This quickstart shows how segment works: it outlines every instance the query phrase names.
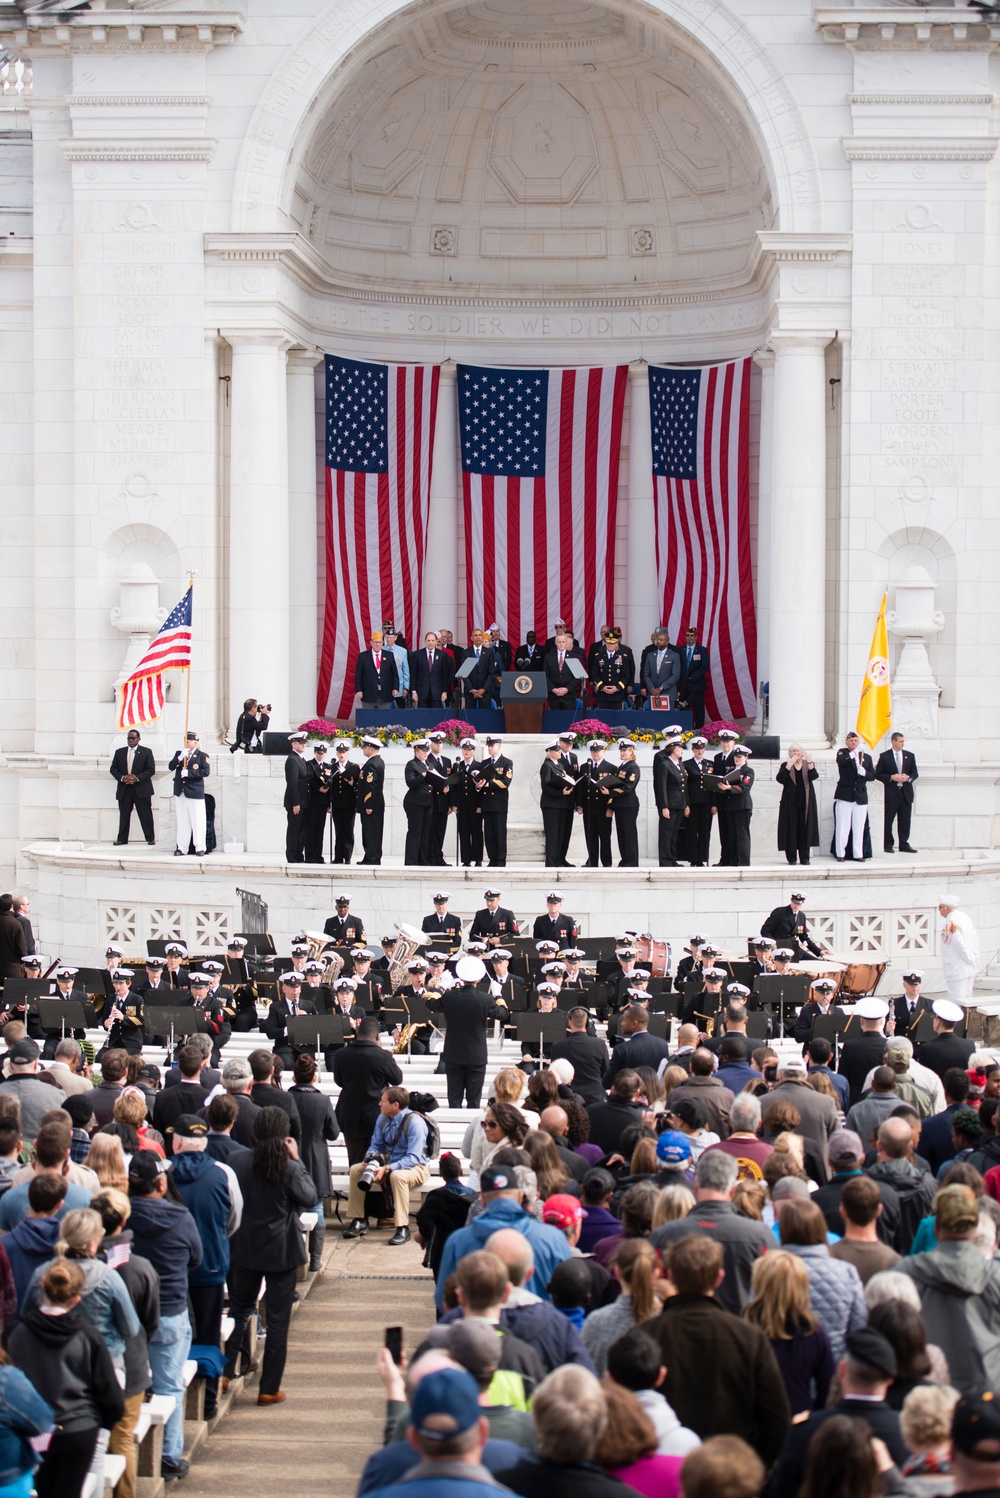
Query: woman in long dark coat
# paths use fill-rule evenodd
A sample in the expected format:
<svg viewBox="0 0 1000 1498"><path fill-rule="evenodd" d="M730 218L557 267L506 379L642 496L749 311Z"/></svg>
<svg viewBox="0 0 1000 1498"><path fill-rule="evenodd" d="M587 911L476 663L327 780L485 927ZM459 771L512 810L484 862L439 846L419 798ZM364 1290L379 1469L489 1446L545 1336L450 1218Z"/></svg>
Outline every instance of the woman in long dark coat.
<svg viewBox="0 0 1000 1498"><path fill-rule="evenodd" d="M780 766L775 779L782 787L777 826L777 844L779 852L784 852L789 864L810 864L811 848L819 846L818 811L813 785L819 776L811 756L796 745L789 748L788 760Z"/></svg>
<svg viewBox="0 0 1000 1498"><path fill-rule="evenodd" d="M295 1081L289 1091L295 1098L302 1126L301 1160L316 1188L318 1221L309 1238L309 1269L315 1271L320 1269L325 1232L324 1215L324 1198L333 1192L328 1145L339 1138L340 1130L331 1101L315 1084L317 1069L315 1061L307 1053L296 1057L293 1074Z"/></svg>

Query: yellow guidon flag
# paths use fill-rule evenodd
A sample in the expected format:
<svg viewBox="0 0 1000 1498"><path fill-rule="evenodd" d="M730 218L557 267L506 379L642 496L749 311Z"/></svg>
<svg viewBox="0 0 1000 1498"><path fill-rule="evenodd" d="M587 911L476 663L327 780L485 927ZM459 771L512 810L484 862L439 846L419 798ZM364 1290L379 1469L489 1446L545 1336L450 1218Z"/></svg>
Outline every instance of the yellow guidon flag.
<svg viewBox="0 0 1000 1498"><path fill-rule="evenodd" d="M886 593L882 599L876 623L858 709L857 732L872 750L888 731L892 723L891 693L886 623Z"/></svg>

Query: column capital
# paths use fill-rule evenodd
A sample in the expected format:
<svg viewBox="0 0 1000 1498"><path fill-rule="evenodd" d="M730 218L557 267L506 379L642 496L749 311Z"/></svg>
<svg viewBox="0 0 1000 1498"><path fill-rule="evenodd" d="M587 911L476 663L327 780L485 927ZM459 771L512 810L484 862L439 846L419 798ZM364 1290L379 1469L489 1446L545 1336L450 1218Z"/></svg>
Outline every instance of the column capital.
<svg viewBox="0 0 1000 1498"><path fill-rule="evenodd" d="M457 370L458 366L457 361L452 358L448 358L442 362L439 367L440 381L454 382L457 378Z"/></svg>
<svg viewBox="0 0 1000 1498"><path fill-rule="evenodd" d="M311 373L315 368L325 357L323 351L316 349L309 349L291 348L287 356L287 368L289 373Z"/></svg>
<svg viewBox="0 0 1000 1498"><path fill-rule="evenodd" d="M628 375L629 383L633 385L640 385L648 382L649 374L649 363L644 359L638 359L630 362L628 366Z"/></svg>
<svg viewBox="0 0 1000 1498"><path fill-rule="evenodd" d="M219 329L220 334L234 349L269 348L282 352L287 352L295 346L296 339L282 328L261 326L229 329Z"/></svg>
<svg viewBox="0 0 1000 1498"><path fill-rule="evenodd" d="M775 350L769 346L765 346L754 351L752 355L753 362L763 371L768 371L773 369L775 358Z"/></svg>
<svg viewBox="0 0 1000 1498"><path fill-rule="evenodd" d="M776 329L768 335L766 348L774 355L779 352L790 351L816 352L824 349L838 337L837 330L820 331L816 330L794 329L782 330Z"/></svg>

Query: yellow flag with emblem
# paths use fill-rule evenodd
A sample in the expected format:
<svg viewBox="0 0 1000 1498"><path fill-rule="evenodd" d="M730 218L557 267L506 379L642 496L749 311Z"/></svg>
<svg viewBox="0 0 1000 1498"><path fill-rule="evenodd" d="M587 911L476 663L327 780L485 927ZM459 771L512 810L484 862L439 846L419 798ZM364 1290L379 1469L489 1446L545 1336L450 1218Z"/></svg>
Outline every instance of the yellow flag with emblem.
<svg viewBox="0 0 1000 1498"><path fill-rule="evenodd" d="M860 699L857 721L857 732L872 750L888 731L892 721L891 696L886 619L886 596L884 593L877 619Z"/></svg>

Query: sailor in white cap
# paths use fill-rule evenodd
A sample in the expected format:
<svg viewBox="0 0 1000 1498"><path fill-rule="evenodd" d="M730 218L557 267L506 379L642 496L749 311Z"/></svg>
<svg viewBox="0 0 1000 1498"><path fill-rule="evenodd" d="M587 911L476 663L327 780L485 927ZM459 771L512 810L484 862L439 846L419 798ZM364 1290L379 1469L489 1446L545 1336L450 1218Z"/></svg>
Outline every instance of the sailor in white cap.
<svg viewBox="0 0 1000 1498"><path fill-rule="evenodd" d="M566 867L565 854L571 833L575 806L576 776L567 771L563 762L559 742L555 740L546 745L545 757L540 768L540 804L544 833L544 861L547 868Z"/></svg>
<svg viewBox="0 0 1000 1498"><path fill-rule="evenodd" d="M749 866L751 861L751 839L750 824L752 812L752 789L755 773L749 764L750 749L740 742L732 747L734 766L718 788L718 814L720 826L720 838L727 838L731 855L730 862L733 866Z"/></svg>
<svg viewBox="0 0 1000 1498"><path fill-rule="evenodd" d="M720 746L713 759L712 772L715 776L723 778L731 773L736 767L733 746L739 741L739 733L729 729L722 729L717 735ZM725 815L718 815L718 823L720 842L720 858L717 866L735 866L734 829ZM721 814L723 797L717 794L715 801L716 810Z"/></svg>
<svg viewBox="0 0 1000 1498"><path fill-rule="evenodd" d="M934 1037L930 1040L921 1043L917 1049L917 1059L924 1066L928 1067L943 1080L947 1071L952 1068L967 1069L969 1060L976 1048L975 1043L961 1038L960 1032L966 1017L966 1010L959 1004L950 999L936 999L932 1005Z"/></svg>
<svg viewBox="0 0 1000 1498"><path fill-rule="evenodd" d="M286 812L286 844L285 855L287 863L301 863L305 861L306 815L309 796L310 771L303 754L309 734L303 729L292 732L289 736L289 750L284 767L285 781L284 808Z"/></svg>
<svg viewBox="0 0 1000 1498"><path fill-rule="evenodd" d="M459 847L459 858L463 867L482 866L484 845L483 804L482 788L477 783L480 779L476 738L471 736L462 739L460 745L460 758L455 761L454 771L458 778L452 789L452 795L456 809L456 817Z"/></svg>
<svg viewBox="0 0 1000 1498"><path fill-rule="evenodd" d="M361 771L361 765L350 757L353 746L347 739L336 742L336 759L331 765L330 792L330 812L334 836L333 863L347 865L352 862L355 844L355 820Z"/></svg>
<svg viewBox="0 0 1000 1498"><path fill-rule="evenodd" d="M581 808L588 856L584 866L589 868L610 867L612 863L611 835L612 819L609 814L612 808L611 786L616 778L615 768L605 760L606 741L595 737L588 742L590 758L581 769L578 785L578 795Z"/></svg>
<svg viewBox="0 0 1000 1498"><path fill-rule="evenodd" d="M555 942L558 947L575 943L578 933L578 927L573 917L562 911L563 895L557 890L551 890L546 897L547 912L534 918L532 935L536 942L542 940Z"/></svg>
<svg viewBox="0 0 1000 1498"><path fill-rule="evenodd" d="M428 1009L435 1016L442 1015L445 1022L445 1038L443 1056L449 1107L479 1108L487 1064L487 1029L489 1022L499 1015L487 981L487 969L480 958L466 955L458 960L455 971L457 983L446 992L428 999Z"/></svg>
<svg viewBox="0 0 1000 1498"><path fill-rule="evenodd" d="M507 858L507 822L509 803L509 792L514 770L513 761L502 753L502 740L500 736L487 734L487 757L479 763L479 783L482 791L485 850L490 867L505 867Z"/></svg>
<svg viewBox="0 0 1000 1498"><path fill-rule="evenodd" d="M794 1039L804 1047L812 1037L815 1021L833 1012L833 999L838 984L826 977L821 977L814 980L810 985L809 999L802 1007L796 1019L794 1030Z"/></svg>
<svg viewBox="0 0 1000 1498"><path fill-rule="evenodd" d="M893 998L892 1002L895 1025L895 1034L912 1038L920 1019L929 1009L929 1004L922 994L921 987L924 975L922 970L909 966L901 975L903 994Z"/></svg>
<svg viewBox="0 0 1000 1498"><path fill-rule="evenodd" d="M688 811L685 826L687 850L692 868L707 866L710 861L710 841L713 810L715 799L709 778L713 771L712 762L706 757L707 739L699 733L688 741L690 756L681 763L685 774Z"/></svg>
<svg viewBox="0 0 1000 1498"><path fill-rule="evenodd" d="M940 939L942 967L949 998L956 1004L967 1006L972 1003L974 982L981 963L980 941L970 917L960 909L955 896L947 895L939 899L938 910L943 920Z"/></svg>
<svg viewBox="0 0 1000 1498"><path fill-rule="evenodd" d="M887 1004L877 998L869 997L858 1000L850 1016L850 1029L846 1031L848 1037L841 1047L837 1070L848 1082L851 1106L857 1102L863 1094L867 1077L872 1068L881 1065L886 1041L883 1027L889 1012Z"/></svg>
<svg viewBox="0 0 1000 1498"><path fill-rule="evenodd" d="M403 799L403 806L407 821L403 863L408 866L427 866L432 862L431 853L433 811L433 796L428 759L431 747L429 738L423 737L413 742L413 758L407 762L404 768L405 793Z"/></svg>
<svg viewBox="0 0 1000 1498"><path fill-rule="evenodd" d="M359 861L359 865L380 865L382 857L383 835L385 810L384 789L385 763L381 756L382 742L374 736L365 736L362 740L362 752L365 762L361 767L357 803L364 857Z"/></svg>
<svg viewBox="0 0 1000 1498"><path fill-rule="evenodd" d="M501 906L502 891L495 886L489 886L484 893L485 908L476 912L469 933L469 940L482 939L490 946L503 946L519 934L517 925L513 912Z"/></svg>
<svg viewBox="0 0 1000 1498"><path fill-rule="evenodd" d="M462 925L460 917L449 912L450 893L442 890L432 895L433 913L423 917L421 925L422 931L439 943L447 947L449 953L454 953L462 944Z"/></svg>

